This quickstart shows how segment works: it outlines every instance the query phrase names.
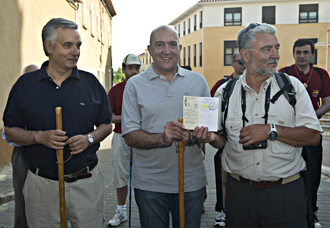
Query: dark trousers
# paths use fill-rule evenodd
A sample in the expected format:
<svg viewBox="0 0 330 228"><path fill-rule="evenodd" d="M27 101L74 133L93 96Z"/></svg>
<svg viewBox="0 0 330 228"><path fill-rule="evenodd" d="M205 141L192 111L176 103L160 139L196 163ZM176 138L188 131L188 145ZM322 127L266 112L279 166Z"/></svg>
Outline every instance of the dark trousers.
<svg viewBox="0 0 330 228"><path fill-rule="evenodd" d="M215 175L216 189L216 200L215 211L221 212L224 208L223 207L223 199L222 184L221 165L221 157L222 149L219 149L215 155L214 158Z"/></svg>
<svg viewBox="0 0 330 228"><path fill-rule="evenodd" d="M307 146L308 150L309 150L311 155L314 159L313 168L312 166L311 175L311 201L313 209L314 212L318 210L318 207L316 206L317 202L317 192L320 184L321 176L321 170L323 153L322 140L322 135L320 141L319 145L315 146Z"/></svg>
<svg viewBox="0 0 330 228"><path fill-rule="evenodd" d="M228 174L227 180L226 209L226 228L307 228L305 191L304 182L301 177L298 179L289 183L275 187L269 188L258 189L237 180Z"/></svg>
<svg viewBox="0 0 330 228"><path fill-rule="evenodd" d="M27 176L28 168L28 164L23 160L22 155L22 147L14 147L12 157L12 168L13 170L12 175L13 183L15 198L15 219L14 228L18 228L27 227L27 221L25 213L25 203L23 193L23 187Z"/></svg>

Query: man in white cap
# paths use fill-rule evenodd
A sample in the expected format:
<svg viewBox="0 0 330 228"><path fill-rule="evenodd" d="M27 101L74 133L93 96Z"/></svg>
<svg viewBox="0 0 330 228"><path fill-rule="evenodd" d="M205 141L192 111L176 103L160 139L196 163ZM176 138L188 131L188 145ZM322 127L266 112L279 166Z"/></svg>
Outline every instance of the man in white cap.
<svg viewBox="0 0 330 228"><path fill-rule="evenodd" d="M127 221L126 208L125 204L128 191L128 183L130 172L130 147L126 144L124 139L121 134L121 118L123 95L124 90L127 80L131 77L138 74L140 70L141 64L139 57L133 54L128 54L123 60L122 66L122 70L125 75L125 80L117 84L110 89L108 96L113 114L113 123L115 123L114 136L113 134L111 154L112 170L113 174L112 183L113 187L116 188L117 198L117 204L118 202L116 213L112 219L108 223L108 225L113 227L119 225L123 222Z"/></svg>

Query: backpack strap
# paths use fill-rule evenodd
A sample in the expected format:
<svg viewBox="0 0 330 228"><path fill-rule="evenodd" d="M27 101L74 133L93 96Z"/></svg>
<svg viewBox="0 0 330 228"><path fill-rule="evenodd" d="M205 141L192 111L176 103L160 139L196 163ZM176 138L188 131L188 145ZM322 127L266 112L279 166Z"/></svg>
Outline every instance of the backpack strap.
<svg viewBox="0 0 330 228"><path fill-rule="evenodd" d="M287 75L290 70L291 66L289 66L285 68L285 72Z"/></svg>
<svg viewBox="0 0 330 228"><path fill-rule="evenodd" d="M320 69L321 68L315 67L313 67L317 73L320 78L320 79L322 83L322 73Z"/></svg>
<svg viewBox="0 0 330 228"><path fill-rule="evenodd" d="M296 103L296 97L295 99L296 91L295 93L294 88L292 85L289 77L286 73L280 72L276 72L275 75L276 80L278 84L281 89L276 93L270 101L273 103L283 94L285 94L284 95L292 107L294 108L294 107Z"/></svg>
<svg viewBox="0 0 330 228"><path fill-rule="evenodd" d="M227 117L228 111L229 99L232 93L236 83L239 78L239 76L233 78L228 81L226 85L223 89L222 99L221 112L224 112L224 120L222 126L223 128L222 137L223 135L226 139L227 134L226 130L225 123Z"/></svg>

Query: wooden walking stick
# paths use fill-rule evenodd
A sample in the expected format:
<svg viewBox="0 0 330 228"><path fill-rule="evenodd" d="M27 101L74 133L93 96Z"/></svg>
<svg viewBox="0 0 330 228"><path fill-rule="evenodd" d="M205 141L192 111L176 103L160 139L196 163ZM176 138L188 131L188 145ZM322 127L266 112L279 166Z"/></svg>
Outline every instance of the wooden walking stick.
<svg viewBox="0 0 330 228"><path fill-rule="evenodd" d="M179 204L180 222L180 228L184 228L185 226L185 217L184 198L184 145L182 141L179 141L178 144L178 162L179 180ZM178 121L178 122L182 124L183 122L183 118L179 118Z"/></svg>
<svg viewBox="0 0 330 228"><path fill-rule="evenodd" d="M63 149L59 150L57 150L58 166L58 175L59 189L59 193L60 213L60 226L61 228L65 228L66 227L65 218L65 201L64 182L64 168ZM62 130L62 111L61 107L56 107L55 112L56 110L56 129L58 130Z"/></svg>

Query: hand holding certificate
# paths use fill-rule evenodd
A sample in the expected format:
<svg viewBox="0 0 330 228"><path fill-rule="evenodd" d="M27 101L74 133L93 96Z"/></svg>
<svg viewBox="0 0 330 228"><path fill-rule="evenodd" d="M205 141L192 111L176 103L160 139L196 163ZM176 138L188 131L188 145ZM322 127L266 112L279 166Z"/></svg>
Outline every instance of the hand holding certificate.
<svg viewBox="0 0 330 228"><path fill-rule="evenodd" d="M218 116L219 98L205 97L200 97L184 96L183 103L183 124L186 129L193 130L198 126L200 127L202 126L207 127L209 131L217 132L218 128Z"/></svg>

